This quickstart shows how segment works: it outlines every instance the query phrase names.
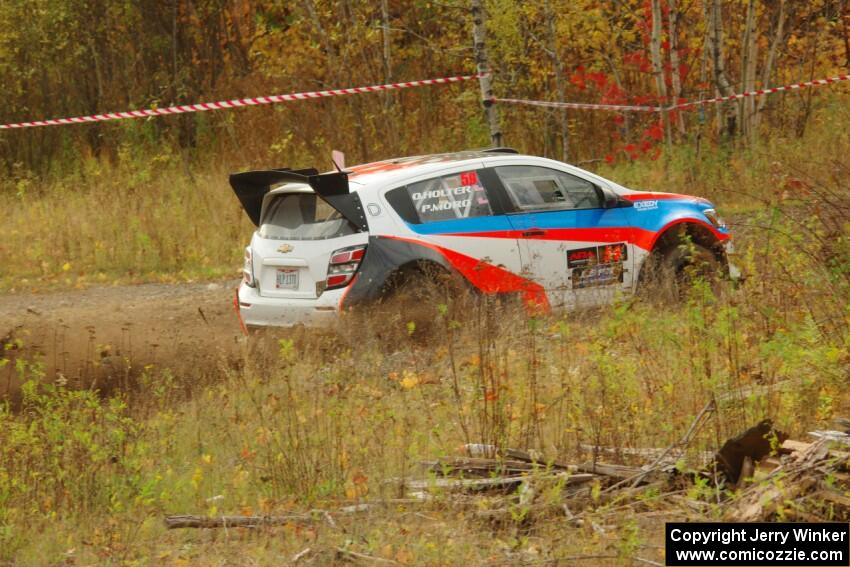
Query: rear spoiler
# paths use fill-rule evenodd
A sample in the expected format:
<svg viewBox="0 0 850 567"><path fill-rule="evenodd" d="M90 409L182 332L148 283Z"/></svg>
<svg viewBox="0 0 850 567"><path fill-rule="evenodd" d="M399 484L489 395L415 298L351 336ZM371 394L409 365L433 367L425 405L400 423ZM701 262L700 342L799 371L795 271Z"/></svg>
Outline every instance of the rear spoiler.
<svg viewBox="0 0 850 567"><path fill-rule="evenodd" d="M316 194L362 231L366 231L368 227L359 195L350 192L348 182L348 172L342 171L321 174L314 168L295 170L283 167L283 169L261 170L232 174L229 177L230 184L248 216L255 225L259 226L263 200L273 185L285 182L301 183L309 185Z"/></svg>

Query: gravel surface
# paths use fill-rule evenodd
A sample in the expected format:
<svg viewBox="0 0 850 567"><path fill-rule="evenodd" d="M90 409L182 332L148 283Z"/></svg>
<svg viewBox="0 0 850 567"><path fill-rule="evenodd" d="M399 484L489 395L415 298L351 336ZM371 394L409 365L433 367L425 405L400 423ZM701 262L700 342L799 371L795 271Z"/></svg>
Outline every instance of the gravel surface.
<svg viewBox="0 0 850 567"><path fill-rule="evenodd" d="M19 339L23 347L0 353L0 357L43 361L46 375L51 378L64 377L75 385L88 386L95 381L110 378L103 373L116 373L116 363L126 375L129 364L135 371L147 364L190 367L198 358L209 358L211 354L233 352L242 337L232 303L238 280L216 283L194 284L148 284L125 286L107 286L41 294L20 294L0 295L0 340ZM0 372L0 393L15 389L14 364L7 364Z"/></svg>

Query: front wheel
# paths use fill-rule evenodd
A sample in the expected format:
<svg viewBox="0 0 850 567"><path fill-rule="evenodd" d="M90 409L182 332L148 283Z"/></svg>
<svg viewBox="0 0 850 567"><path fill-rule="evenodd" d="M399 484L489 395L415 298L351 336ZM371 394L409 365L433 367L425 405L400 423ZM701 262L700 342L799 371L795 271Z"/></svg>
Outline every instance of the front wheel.
<svg viewBox="0 0 850 567"><path fill-rule="evenodd" d="M654 250L646 260L641 270L638 286L638 296L667 303L679 303L686 300L690 291L701 282L708 284L715 294L719 293L726 271L725 265L712 250L699 244L688 242L662 250Z"/></svg>

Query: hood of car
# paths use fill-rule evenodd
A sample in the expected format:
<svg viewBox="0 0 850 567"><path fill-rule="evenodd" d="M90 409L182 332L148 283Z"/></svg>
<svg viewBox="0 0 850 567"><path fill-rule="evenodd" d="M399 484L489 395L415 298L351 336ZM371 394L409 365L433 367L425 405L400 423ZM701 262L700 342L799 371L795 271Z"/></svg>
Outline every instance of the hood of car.
<svg viewBox="0 0 850 567"><path fill-rule="evenodd" d="M634 203L645 201L684 201L696 204L711 206L711 202L704 198L696 196L676 193L643 191L634 191L634 192L623 194L623 198Z"/></svg>

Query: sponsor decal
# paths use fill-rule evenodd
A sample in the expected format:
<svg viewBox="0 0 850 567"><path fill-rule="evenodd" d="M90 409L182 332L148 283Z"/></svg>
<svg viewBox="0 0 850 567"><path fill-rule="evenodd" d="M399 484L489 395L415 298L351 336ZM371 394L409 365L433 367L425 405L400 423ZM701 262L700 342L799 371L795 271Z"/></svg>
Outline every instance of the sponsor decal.
<svg viewBox="0 0 850 567"><path fill-rule="evenodd" d="M627 248L625 243L619 243L615 244L605 245L598 247L599 263L610 263L621 262L627 259Z"/></svg>
<svg viewBox="0 0 850 567"><path fill-rule="evenodd" d="M441 186L437 188L412 192L411 197L419 213L433 213L443 211L454 210L459 212L459 216L464 218L469 215L473 201L481 206L490 205L479 182L476 171L468 171L445 178L440 182ZM458 186L451 186L458 183Z"/></svg>
<svg viewBox="0 0 850 567"><path fill-rule="evenodd" d="M568 268L572 269L573 268L591 265L595 265L598 261L597 247L593 247L571 250L567 251Z"/></svg>
<svg viewBox="0 0 850 567"><path fill-rule="evenodd" d="M453 188L448 188L448 187L423 191L413 193L412 198L414 201L418 202L429 199L445 198L451 196L463 196L469 194L473 188L469 186L460 186Z"/></svg>
<svg viewBox="0 0 850 567"><path fill-rule="evenodd" d="M627 247L625 243L610 244L571 250L567 250L567 260L569 269L599 264L607 264L621 262L627 259Z"/></svg>
<svg viewBox="0 0 850 567"><path fill-rule="evenodd" d="M571 277L573 289L581 289L585 288L609 285L623 281L623 267L622 263L616 263L612 264L601 264L584 267L574 268Z"/></svg>
<svg viewBox="0 0 850 567"><path fill-rule="evenodd" d="M634 208L638 211L642 211L653 210L658 208L658 200L639 200L634 202Z"/></svg>
<svg viewBox="0 0 850 567"><path fill-rule="evenodd" d="M571 250L567 252L568 267L571 271L572 288L577 289L608 285L623 281L623 263L627 258L627 247L625 243L616 243L592 247Z"/></svg>
<svg viewBox="0 0 850 567"><path fill-rule="evenodd" d="M464 172L460 174L460 179L461 185L466 186L470 186L477 185L478 182L477 177L477 173L474 171L467 171L469 172Z"/></svg>

